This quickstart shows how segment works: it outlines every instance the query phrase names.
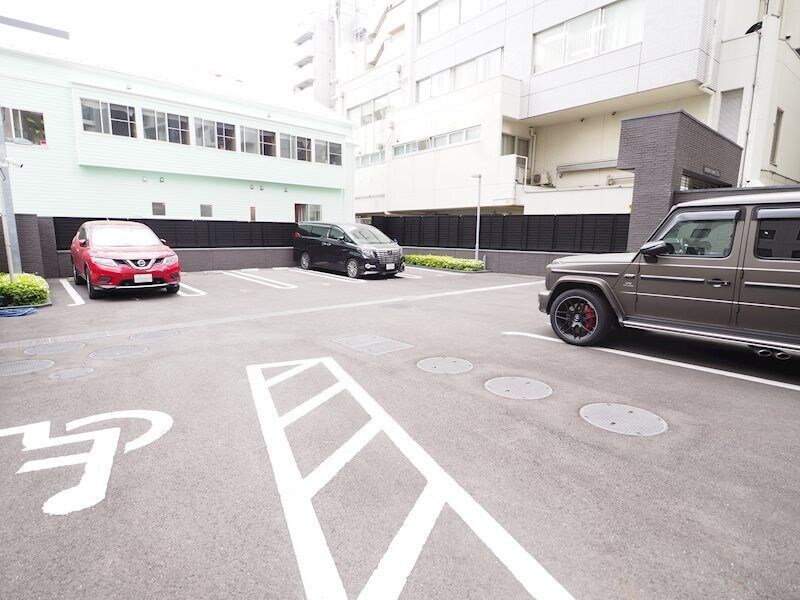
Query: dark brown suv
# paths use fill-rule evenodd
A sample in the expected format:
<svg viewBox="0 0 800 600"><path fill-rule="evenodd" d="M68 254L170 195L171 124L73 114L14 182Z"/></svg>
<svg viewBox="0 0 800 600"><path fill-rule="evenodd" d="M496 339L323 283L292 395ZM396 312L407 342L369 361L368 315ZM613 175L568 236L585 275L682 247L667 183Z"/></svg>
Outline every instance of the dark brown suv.
<svg viewBox="0 0 800 600"><path fill-rule="evenodd" d="M559 337L570 344L587 345L599 343L615 326L678 333L749 344L761 355L787 359L800 350L800 192L736 196L682 203L674 207L647 243L637 253L571 256L557 259L547 267L546 290L539 294L539 309L549 314L552 327Z"/></svg>

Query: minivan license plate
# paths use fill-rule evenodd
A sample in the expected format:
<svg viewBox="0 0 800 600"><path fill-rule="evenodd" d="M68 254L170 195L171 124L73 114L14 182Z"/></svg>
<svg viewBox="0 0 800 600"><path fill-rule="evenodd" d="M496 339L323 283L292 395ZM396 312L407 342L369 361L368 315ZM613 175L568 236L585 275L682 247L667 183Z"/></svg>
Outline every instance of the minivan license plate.
<svg viewBox="0 0 800 600"><path fill-rule="evenodd" d="M385 265L385 269L388 270L394 270L395 268L395 263L388 263Z"/></svg>
<svg viewBox="0 0 800 600"><path fill-rule="evenodd" d="M153 280L152 274L134 274L134 283L151 283Z"/></svg>

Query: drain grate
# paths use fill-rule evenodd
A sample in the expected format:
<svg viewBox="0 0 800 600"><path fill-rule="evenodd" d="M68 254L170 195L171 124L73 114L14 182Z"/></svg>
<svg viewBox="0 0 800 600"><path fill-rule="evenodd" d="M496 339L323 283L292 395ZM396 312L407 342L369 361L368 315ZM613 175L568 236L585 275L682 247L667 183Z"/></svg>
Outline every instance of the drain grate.
<svg viewBox="0 0 800 600"><path fill-rule="evenodd" d="M24 352L29 355L39 355L57 353L76 351L84 347L85 343L74 341L76 342L49 343L37 345L27 348Z"/></svg>
<svg viewBox="0 0 800 600"><path fill-rule="evenodd" d="M473 368L472 363L463 359L451 357L434 357L421 360L417 363L417 367L425 372L451 375L465 373Z"/></svg>
<svg viewBox="0 0 800 600"><path fill-rule="evenodd" d="M18 361L0 363L0 376L5 376L31 373L43 370L51 367L55 364L53 360L39 359L30 359Z"/></svg>
<svg viewBox="0 0 800 600"><path fill-rule="evenodd" d="M122 358L140 354L147 352L149 348L147 346L135 345L133 346L122 346L105 348L94 352L89 355L91 358L100 359L111 359Z"/></svg>
<svg viewBox="0 0 800 600"><path fill-rule="evenodd" d="M173 329L171 330L163 330L149 331L137 333L130 336L130 340L150 339L154 339L170 337L177 336L179 332Z"/></svg>
<svg viewBox="0 0 800 600"><path fill-rule="evenodd" d="M78 367L74 368L63 369L53 373L48 377L55 379L72 379L84 376L94 372L94 369L87 367Z"/></svg>
<svg viewBox="0 0 800 600"><path fill-rule="evenodd" d="M659 416L646 410L628 405L611 403L596 403L587 405L580 409L580 416L587 422L604 430L624 435L639 436L654 436L665 432L668 428L666 421Z"/></svg>
<svg viewBox="0 0 800 600"><path fill-rule="evenodd" d="M499 377L488 380L485 384L485 388L489 391L499 396L512 399L527 400L538 400L550 396L553 392L552 388L542 382L533 379L522 377Z"/></svg>
<svg viewBox="0 0 800 600"><path fill-rule="evenodd" d="M412 347L412 345L385 337L372 334L364 334L332 340L335 342L356 351L374 355L380 355Z"/></svg>

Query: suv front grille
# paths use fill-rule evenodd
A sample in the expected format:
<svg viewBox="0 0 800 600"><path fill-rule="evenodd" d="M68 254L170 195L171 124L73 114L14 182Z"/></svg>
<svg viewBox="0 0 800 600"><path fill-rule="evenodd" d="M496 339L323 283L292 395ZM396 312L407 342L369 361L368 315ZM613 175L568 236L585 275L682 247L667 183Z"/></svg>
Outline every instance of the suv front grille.
<svg viewBox="0 0 800 600"><path fill-rule="evenodd" d="M377 256L381 264L394 263L399 262L402 256L401 251L397 250L377 250Z"/></svg>
<svg viewBox="0 0 800 600"><path fill-rule="evenodd" d="M150 259L135 259L114 259L115 263L122 266L129 266L135 269L140 269L144 270L152 268L152 266L161 263L163 260L163 258ZM138 264L140 260L144 261L143 265Z"/></svg>

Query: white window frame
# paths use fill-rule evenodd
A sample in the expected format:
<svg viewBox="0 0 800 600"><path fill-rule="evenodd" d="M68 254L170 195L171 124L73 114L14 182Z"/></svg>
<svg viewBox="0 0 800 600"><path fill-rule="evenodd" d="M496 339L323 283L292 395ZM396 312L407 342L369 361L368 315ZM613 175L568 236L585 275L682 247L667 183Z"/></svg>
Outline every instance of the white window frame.
<svg viewBox="0 0 800 600"><path fill-rule="evenodd" d="M459 146L480 141L481 137L481 125L477 125L448 132L393 146L393 157L398 158L415 154L440 150L449 147ZM473 132L470 134L476 137L468 138L468 132ZM445 143L436 143L442 139Z"/></svg>
<svg viewBox="0 0 800 600"><path fill-rule="evenodd" d="M443 96L455 91L475 85L493 78L502 73L502 63L503 49L500 47L448 68L416 81L416 97L418 103L426 100ZM458 85L457 72L466 68L474 62L475 80L462 86ZM498 53L500 60L498 73L494 74L487 71L486 66L494 53ZM441 78L448 82L447 89L443 91L438 90L435 94L433 83L435 78Z"/></svg>
<svg viewBox="0 0 800 600"><path fill-rule="evenodd" d="M7 142L21 144L20 140L24 140L32 145L46 145L46 130L43 113L38 111L9 107L1 107L3 115L3 130L2 134ZM23 135L22 126L22 113L28 113L38 115L41 117L43 131L43 135L38 144L34 140L30 140ZM10 131L10 136L6 135L6 130Z"/></svg>

